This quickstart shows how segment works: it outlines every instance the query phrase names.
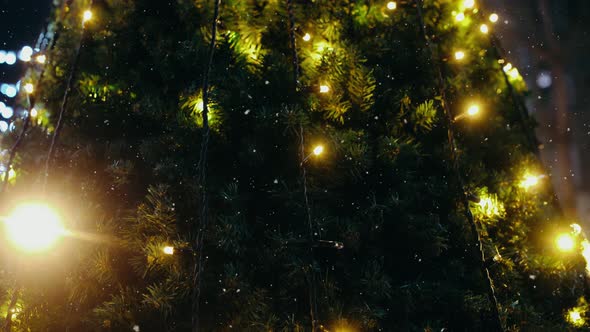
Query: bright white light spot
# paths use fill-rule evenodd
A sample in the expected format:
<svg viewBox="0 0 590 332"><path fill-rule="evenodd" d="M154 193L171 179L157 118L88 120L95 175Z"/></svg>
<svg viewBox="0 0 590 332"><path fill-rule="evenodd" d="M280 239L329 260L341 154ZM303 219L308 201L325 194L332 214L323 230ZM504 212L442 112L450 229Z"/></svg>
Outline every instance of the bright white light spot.
<svg viewBox="0 0 590 332"><path fill-rule="evenodd" d="M504 72L506 72L510 71L513 67L511 63L507 63L503 68Z"/></svg>
<svg viewBox="0 0 590 332"><path fill-rule="evenodd" d="M319 156L324 151L324 147L321 145L319 145L314 148L313 153L314 155Z"/></svg>
<svg viewBox="0 0 590 332"><path fill-rule="evenodd" d="M29 46L24 46L21 50L18 55L18 58L22 61L27 62L31 60L31 56L33 55L33 49Z"/></svg>
<svg viewBox="0 0 590 332"><path fill-rule="evenodd" d="M395 10L397 7L397 6L396 2L392 1L391 1L387 3L387 9L391 10Z"/></svg>
<svg viewBox="0 0 590 332"><path fill-rule="evenodd" d="M478 114L480 112L480 108L479 105L475 104L473 104L469 106L467 110L467 114L470 116L474 116Z"/></svg>
<svg viewBox="0 0 590 332"><path fill-rule="evenodd" d="M575 245L575 243L574 239L570 234L566 233L563 233L558 235L555 241L556 241L557 248L561 251L566 252L572 251Z"/></svg>
<svg viewBox="0 0 590 332"><path fill-rule="evenodd" d="M465 0L464 3L463 2L465 8L473 8L475 5L475 1L473 0Z"/></svg>
<svg viewBox="0 0 590 332"><path fill-rule="evenodd" d="M458 22L460 22L464 20L465 18L465 16L463 12L460 13L459 13L455 16L455 20Z"/></svg>
<svg viewBox="0 0 590 332"><path fill-rule="evenodd" d="M163 249L164 254L169 255L173 255L175 250L174 251L174 247L170 246L165 246Z"/></svg>
<svg viewBox="0 0 590 332"><path fill-rule="evenodd" d="M539 183L540 177L540 176L533 175L527 174L524 178L520 183L520 186L525 189L535 186Z"/></svg>
<svg viewBox="0 0 590 332"><path fill-rule="evenodd" d="M27 83L24 85L24 89L26 93L30 94L34 92L34 85L31 83Z"/></svg>
<svg viewBox="0 0 590 332"><path fill-rule="evenodd" d="M485 33L483 34L487 34L489 32L489 28L488 27L486 24L482 24L480 27L480 32Z"/></svg>
<svg viewBox="0 0 590 332"><path fill-rule="evenodd" d="M328 93L330 89L329 86L325 85L320 85L320 93Z"/></svg>
<svg viewBox="0 0 590 332"><path fill-rule="evenodd" d="M306 40L306 42L311 40L311 35L308 33L306 33L302 38L305 42Z"/></svg>
<svg viewBox="0 0 590 332"><path fill-rule="evenodd" d="M462 51L456 51L455 54L455 59L458 60L463 60L465 57L465 53Z"/></svg>
<svg viewBox="0 0 590 332"><path fill-rule="evenodd" d="M11 51L7 53L6 52L5 63L8 65L12 65L16 63L17 57L15 53Z"/></svg>
<svg viewBox="0 0 590 332"><path fill-rule="evenodd" d="M7 85L4 93L7 97L12 98L16 96L17 92L17 90L15 86L13 85Z"/></svg>
<svg viewBox="0 0 590 332"><path fill-rule="evenodd" d="M5 132L8 130L8 123L5 121L0 121L0 132L4 133Z"/></svg>
<svg viewBox="0 0 590 332"><path fill-rule="evenodd" d="M57 213L46 205L38 203L28 203L17 206L11 215L4 220L7 234L11 242L24 251L29 252L37 252L48 249L56 243L66 232Z"/></svg>
<svg viewBox="0 0 590 332"><path fill-rule="evenodd" d="M579 308L573 308L568 311L567 320L573 325L579 327L583 326L585 322L585 319L581 316L581 312Z"/></svg>
<svg viewBox="0 0 590 332"><path fill-rule="evenodd" d="M0 113L2 116L3 117L7 119L11 118L14 114L13 108L11 107L3 107L0 109Z"/></svg>
<svg viewBox="0 0 590 332"><path fill-rule="evenodd" d="M40 55L39 55L35 58L36 62L40 64L44 64L46 61L46 55L42 54Z"/></svg>
<svg viewBox="0 0 590 332"><path fill-rule="evenodd" d="M0 64L2 64L6 62L6 58L7 54L6 51L0 50Z"/></svg>
<svg viewBox="0 0 590 332"><path fill-rule="evenodd" d="M30 113L31 117L36 117L38 114L38 112L36 108L31 109Z"/></svg>
<svg viewBox="0 0 590 332"><path fill-rule="evenodd" d="M546 71L543 71L539 73L537 77L536 82L539 87L543 89L549 88L552 84L552 78L550 73Z"/></svg>
<svg viewBox="0 0 590 332"><path fill-rule="evenodd" d="M499 16L495 13L492 13L489 17L490 22L495 23L499 20Z"/></svg>
<svg viewBox="0 0 590 332"><path fill-rule="evenodd" d="M91 10L86 10L85 12L84 10L83 17L83 23L85 23L91 20L93 15Z"/></svg>
<svg viewBox="0 0 590 332"><path fill-rule="evenodd" d="M517 68L512 68L508 73L508 74L511 78L515 79L519 78L520 74Z"/></svg>

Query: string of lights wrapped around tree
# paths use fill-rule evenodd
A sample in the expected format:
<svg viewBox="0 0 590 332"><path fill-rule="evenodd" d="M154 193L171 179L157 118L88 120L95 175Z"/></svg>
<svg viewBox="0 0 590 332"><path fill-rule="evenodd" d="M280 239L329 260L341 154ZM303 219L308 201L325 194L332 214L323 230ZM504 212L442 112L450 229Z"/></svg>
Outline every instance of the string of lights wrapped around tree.
<svg viewBox="0 0 590 332"><path fill-rule="evenodd" d="M445 91L445 82L439 59L435 59L441 48L427 35L422 9L422 1L415 0L421 31L425 41L430 50L431 59L437 69L437 87L441 97L441 104L444 113L452 170L461 191L461 202L472 233L477 237L480 268L485 276L488 288L488 297L493 306L495 330L504 330L503 322L500 312L501 307L496 296L484 249L483 237L469 205L468 189L458 165L457 142L455 127L464 124L460 121L473 119L481 115L483 106L475 101L470 101L459 115L453 116L449 108L450 103ZM200 330L199 307L204 267L203 250L209 217L207 173L208 160L207 155L210 132L210 124L209 75L213 65L213 54L216 47L216 36L219 14L220 0L214 0L215 8L212 25L212 36L209 47L209 58L203 77L201 107L202 111L203 133L198 168L201 199L200 224L196 226L197 231L195 240L188 249L168 243L160 248L162 254L170 256L185 252L189 252L196 256L193 273L192 313L192 327L194 332ZM299 243L309 247L311 264L309 265L308 278L311 326L312 330L328 331L321 323L317 311L317 289L314 265L314 248L320 247L341 249L344 245L338 241L325 241L316 239L307 189L306 163L311 158L319 157L324 151L324 145L306 146L304 127L299 123L298 137L299 155L298 160L301 172L302 188L310 239ZM559 233L552 244L563 253L580 251L586 262L586 270L590 272L590 245L578 224L572 224L571 230ZM44 188L47 183L51 159L66 110L69 92L72 87L80 52L84 38L82 37L68 78L56 129L54 133L46 162L44 175ZM293 68L296 93L299 93L301 71L295 35L295 18L292 1L286 0L289 19L289 38L293 53ZM489 216L505 214L503 203L493 193L475 197L471 200L477 204L478 213ZM498 62L512 99L521 113L526 112L509 80L519 78L519 72L512 65ZM576 307L571 308L565 315L565 320L576 327L584 326L588 304L582 296ZM530 172L515 180L524 192L531 191L547 176ZM13 146L4 178L2 194L6 190L9 169L17 149L26 131L32 113L30 110L24 123L21 133ZM317 93L324 97L339 92L336 84L327 79L315 85ZM456 48L449 57L454 65L470 60L469 50ZM499 54L497 42L488 24L479 22L476 26L482 34L490 34L493 48ZM399 9L397 3L392 1L381 4L387 14ZM537 144L531 139L526 117L521 117L523 127L534 149ZM471 16L462 10L453 17L456 22L463 22ZM92 12L88 10L82 14L83 32L86 23L92 19ZM35 90L35 84L26 83L23 90L32 97ZM475 10L475 0L462 1L462 8ZM9 308L14 308L18 299L17 295L20 288L15 287ZM305 44L317 36L311 31L301 37ZM489 17L479 16L492 23L498 22L499 16L493 12ZM59 236L66 231L58 225L54 225L48 233L58 230ZM494 261L502 258L497 246ZM11 316L10 312L6 319L9 327ZM16 235L21 234L19 229L13 229Z"/></svg>
<svg viewBox="0 0 590 332"><path fill-rule="evenodd" d="M478 242L477 246L480 262L480 267L486 279L489 299L492 304L494 316L494 330L500 331L504 331L504 327L500 315L499 304L496 296L492 278L486 263L483 241L479 230L469 206L469 202L464 181L459 171L456 150L455 135L453 129L453 121L459 120L456 116L454 120L448 107L448 100L447 100L441 66L439 61L433 58L434 66L436 67L438 91L441 97L441 104L447 123L448 142L451 162L453 171L463 197L462 198L465 215L473 233L476 237ZM430 50L431 58L436 54L437 44L433 42L426 31L426 27L422 12L422 0L415 0L421 30L425 41ZM478 114L480 110L478 104L471 104L466 111L465 116L474 116ZM456 60L463 60L465 56L461 50L455 53ZM465 8L473 7L473 1L465 1Z"/></svg>
<svg viewBox="0 0 590 332"><path fill-rule="evenodd" d="M196 236L194 240L194 252L196 252L197 257L194 264L193 277L192 306L192 331L196 332L200 330L200 308L203 266L204 264L203 257L204 241L209 221L209 207L207 178L208 156L208 149L210 136L209 117L209 77L212 67L217 33L217 29L221 0L213 0L214 4L214 11L211 26L211 39L208 51L208 61L203 74L202 89L203 100L202 101L203 109L202 113L203 125L203 132L198 165L197 169L199 173L199 182L201 198L201 206L199 223L196 227Z"/></svg>
<svg viewBox="0 0 590 332"><path fill-rule="evenodd" d="M82 13L82 33L74 55L74 59L67 79L63 97L57 121L53 134L47 155L44 171L43 186L43 191L45 192L49 176L49 172L57 141L62 128L71 89L76 74L81 52L87 32L86 26L91 20L93 16L92 10L93 1L91 1L87 10Z"/></svg>
<svg viewBox="0 0 590 332"><path fill-rule="evenodd" d="M306 162L312 154L318 156L324 151L322 146L316 147L312 153L306 155L306 153L303 124L300 123L298 132L299 142L299 153L301 174L304 204L309 233L308 234L310 260L307 273L308 287L309 307L311 326L311 331L317 331L316 325L319 321L317 310L317 278L315 270L315 254L312 245L314 238L313 223L308 194ZM300 82L299 78L301 69L300 68L296 39L296 31L292 0L286 0L287 9L289 21L289 34L290 44L292 51L293 73L294 74L295 94L299 94L300 88ZM306 34L303 38L304 41L310 41L310 35Z"/></svg>

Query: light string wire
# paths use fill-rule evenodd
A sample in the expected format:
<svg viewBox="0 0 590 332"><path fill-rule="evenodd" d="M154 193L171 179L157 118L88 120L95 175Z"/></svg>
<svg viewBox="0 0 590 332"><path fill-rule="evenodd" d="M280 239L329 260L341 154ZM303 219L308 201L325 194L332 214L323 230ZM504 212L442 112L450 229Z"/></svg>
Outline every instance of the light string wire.
<svg viewBox="0 0 590 332"><path fill-rule="evenodd" d="M307 177L305 147L303 123L300 123L299 134L299 145L300 163L303 192L303 196L306 213L309 232L309 244L310 262L308 274L308 286L311 327L312 332L316 332L317 314L317 279L314 265L315 263L315 256L313 248L314 235L313 226L313 222L308 194ZM299 59L296 42L296 34L294 10L292 0L287 0L286 3L289 22L289 35L292 52L293 72L296 93L299 93L300 80L300 70Z"/></svg>
<svg viewBox="0 0 590 332"><path fill-rule="evenodd" d="M431 61L435 64L437 73L437 81L439 92L441 96L441 104L447 120L447 132L450 155L453 171L457 181L460 187L462 204L464 208L466 217L470 225L471 231L477 238L477 249L479 257L481 270L485 277L487 286L488 297L492 304L492 308L494 315L494 330L499 331L504 331L503 323L500 316L499 303L496 296L492 278L486 263L484 247L482 238L469 206L469 202L468 197L465 191L465 184L459 170L458 159L456 153L456 143L453 128L453 119L448 106L443 77L440 61L435 60L435 55L439 46L430 39L426 31L426 26L422 11L422 0L414 0L417 10L421 32L430 51Z"/></svg>
<svg viewBox="0 0 590 332"><path fill-rule="evenodd" d="M192 312L192 332L198 332L200 329L200 304L202 284L202 275L204 267L203 257L204 239L209 219L209 202L207 182L208 148L210 136L210 130L208 114L209 94L209 77L213 64L214 54L219 16L220 4L221 0L213 0L214 4L214 13L211 28L211 39L208 51L209 59L203 75L202 89L203 109L202 113L203 123L203 132L199 160L197 168L199 175L199 185L201 193L201 202L200 221L194 243L194 252L197 255L193 273Z"/></svg>
<svg viewBox="0 0 590 332"><path fill-rule="evenodd" d="M83 20L82 25L82 34L75 53L74 58L67 81L66 86L61 104L57 122L51 141L47 155L43 176L43 181L42 190L45 195L46 193L50 167L55 151L56 144L63 126L64 117L65 115L74 78L78 67L81 51L84 45L87 33L86 25L87 21ZM88 8L92 9L94 0L91 0L89 4Z"/></svg>

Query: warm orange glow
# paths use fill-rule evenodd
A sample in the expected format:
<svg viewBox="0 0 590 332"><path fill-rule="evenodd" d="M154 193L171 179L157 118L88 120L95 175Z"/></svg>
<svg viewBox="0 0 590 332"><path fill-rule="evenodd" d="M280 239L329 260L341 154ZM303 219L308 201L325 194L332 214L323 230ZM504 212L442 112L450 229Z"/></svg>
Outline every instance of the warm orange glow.
<svg viewBox="0 0 590 332"><path fill-rule="evenodd" d="M325 148L321 145L316 146L313 150L313 154L317 156L321 155L323 153L324 149Z"/></svg>
<svg viewBox="0 0 590 332"><path fill-rule="evenodd" d="M42 54L40 55L39 55L35 58L36 62L40 64L44 64L46 61L46 55Z"/></svg>
<svg viewBox="0 0 590 332"><path fill-rule="evenodd" d="M91 10L85 10L83 14L83 18L82 19L83 23L85 23L91 20L93 16L93 14Z"/></svg>
<svg viewBox="0 0 590 332"><path fill-rule="evenodd" d="M455 59L459 61L463 60L465 57L465 52L463 51L456 51L454 55Z"/></svg>
<svg viewBox="0 0 590 332"><path fill-rule="evenodd" d="M48 249L57 243L57 241L67 233L63 226L60 217L57 212L45 204L37 203L25 203L16 207L10 216L6 217L4 221L7 237L18 248L26 252L39 252Z"/></svg>
<svg viewBox="0 0 590 332"><path fill-rule="evenodd" d="M570 252L574 249L575 245L575 241L571 234L567 233L560 233L556 238L555 242L558 249L563 252Z"/></svg>
<svg viewBox="0 0 590 332"><path fill-rule="evenodd" d="M34 85L31 83L27 83L24 85L24 89L26 93L31 94L34 92Z"/></svg>

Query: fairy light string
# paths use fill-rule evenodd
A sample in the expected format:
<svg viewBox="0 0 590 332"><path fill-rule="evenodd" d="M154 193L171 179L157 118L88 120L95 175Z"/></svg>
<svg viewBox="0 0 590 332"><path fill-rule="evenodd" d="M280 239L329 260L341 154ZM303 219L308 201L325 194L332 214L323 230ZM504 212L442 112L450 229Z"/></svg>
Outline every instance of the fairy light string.
<svg viewBox="0 0 590 332"><path fill-rule="evenodd" d="M203 132L199 160L198 166L199 178L199 185L201 193L201 202L200 221L194 244L197 257L194 265L193 276L192 307L192 331L196 332L200 331L200 304L202 284L202 275L204 268L203 256L204 240L209 219L209 204L207 182L208 150L210 135L209 118L208 114L209 94L209 77L213 64L214 52L216 40L221 0L214 0L214 12L211 25L211 38L208 51L208 62L203 75L202 89L203 109L202 113L203 123Z"/></svg>
<svg viewBox="0 0 590 332"><path fill-rule="evenodd" d="M317 290L316 273L314 268L315 256L313 248L314 233L313 228L313 222L308 194L307 179L305 143L303 126L300 122L299 134L299 148L301 176L302 180L303 197L305 208L309 233L308 235L310 260L309 269L307 276L308 280L309 290L308 288L311 326L311 331L314 332L317 330L316 325L318 323L317 306ZM291 0L287 0L287 8L289 20L289 33L290 43L292 50L292 58L294 75L295 93L299 93L299 85L300 69L298 52L295 37L296 31L293 5Z"/></svg>
<svg viewBox="0 0 590 332"><path fill-rule="evenodd" d="M417 10L420 27L424 39L430 51L431 59L436 68L437 82L439 92L441 96L441 105L447 121L447 137L449 146L450 158L454 175L459 185L462 197L462 203L465 211L465 215L472 232L477 238L477 250L479 255L480 267L486 279L489 300L491 301L494 315L494 320L495 330L500 331L504 331L504 329L500 315L499 308L499 304L496 296L492 278L488 268L487 268L483 242L482 238L469 206L469 201L465 191L465 184L459 170L458 159L456 153L456 144L453 129L453 118L448 107L447 97L445 91L443 74L440 62L435 59L435 55L439 46L433 41L429 37L426 31L426 26L422 12L422 0L414 0Z"/></svg>
<svg viewBox="0 0 590 332"><path fill-rule="evenodd" d="M74 59L70 70L61 104L57 122L55 128L48 151L43 176L43 192L46 192L47 183L49 176L49 170L55 151L56 144L63 126L63 122L67 107L72 86L78 66L81 52L81 50L84 46L84 42L87 35L87 24L92 18L92 13L93 1L90 1L88 9L84 11L82 19L82 34L74 55Z"/></svg>

